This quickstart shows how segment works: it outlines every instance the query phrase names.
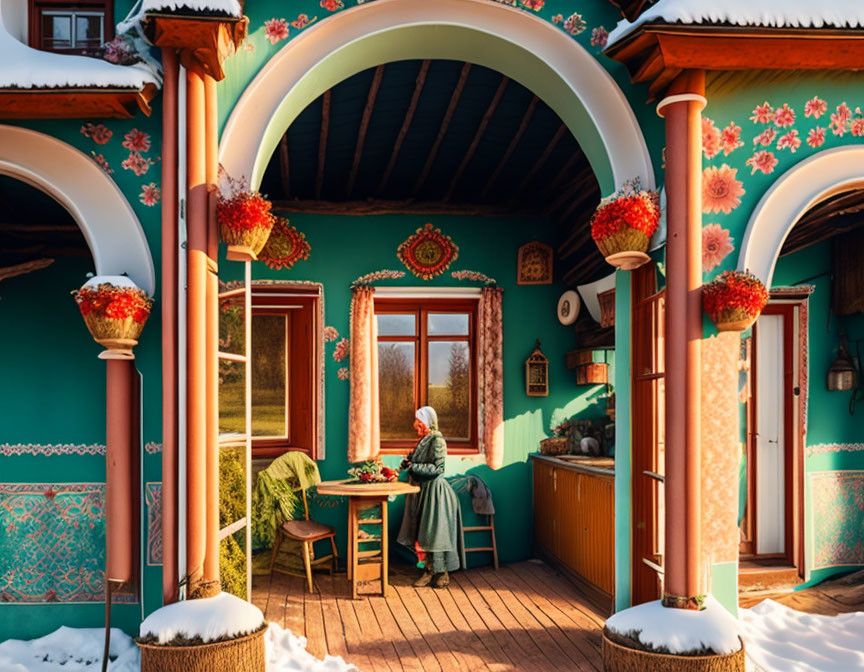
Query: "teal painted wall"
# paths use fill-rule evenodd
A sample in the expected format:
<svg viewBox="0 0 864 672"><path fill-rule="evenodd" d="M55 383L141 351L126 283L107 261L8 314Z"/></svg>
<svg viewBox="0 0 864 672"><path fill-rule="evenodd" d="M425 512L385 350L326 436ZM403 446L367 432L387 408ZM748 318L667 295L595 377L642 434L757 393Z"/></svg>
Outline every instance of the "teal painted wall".
<svg viewBox="0 0 864 672"><path fill-rule="evenodd" d="M632 534L631 510L632 477L631 456L631 397L630 390L632 378L631 339L631 321L632 305L630 273L618 271L616 275L615 314L615 341L616 365L615 372L616 406L615 483L615 612L630 607L631 595L631 543Z"/></svg>

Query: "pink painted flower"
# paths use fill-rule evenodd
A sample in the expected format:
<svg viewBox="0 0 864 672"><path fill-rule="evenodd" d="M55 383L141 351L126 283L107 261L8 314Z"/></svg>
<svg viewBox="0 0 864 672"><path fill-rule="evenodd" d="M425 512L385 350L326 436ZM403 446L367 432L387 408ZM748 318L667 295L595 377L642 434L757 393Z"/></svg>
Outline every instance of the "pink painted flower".
<svg viewBox="0 0 864 672"><path fill-rule="evenodd" d="M703 213L713 213L722 212L727 215L741 204L740 197L745 194L742 182L736 179L737 171L724 163L721 167L708 167L703 172L702 192L703 198Z"/></svg>
<svg viewBox="0 0 864 672"><path fill-rule="evenodd" d="M325 342L330 342L335 341L339 337L339 333L337 329L331 326L326 326L323 333Z"/></svg>
<svg viewBox="0 0 864 672"><path fill-rule="evenodd" d="M864 136L864 117L856 117L851 121L850 126L850 130L852 135L858 137Z"/></svg>
<svg viewBox="0 0 864 672"><path fill-rule="evenodd" d="M794 129L780 136L777 143L777 150L788 149L792 152L790 153L795 153L802 143L797 129Z"/></svg>
<svg viewBox="0 0 864 672"><path fill-rule="evenodd" d="M525 7L537 12L541 10L545 4L545 0L521 0L521 4Z"/></svg>
<svg viewBox="0 0 864 672"><path fill-rule="evenodd" d="M721 143L720 132L716 127L714 121L707 117L702 117L702 147L705 158L710 159L717 155L721 150Z"/></svg>
<svg viewBox="0 0 864 672"><path fill-rule="evenodd" d="M788 103L784 103L782 107L776 109L774 116L774 124L781 128L786 128L791 126L795 123L796 115L794 109L789 107Z"/></svg>
<svg viewBox="0 0 864 672"><path fill-rule="evenodd" d="M806 142L810 147L815 148L822 146L824 144L826 137L826 128L817 126L809 131Z"/></svg>
<svg viewBox="0 0 864 672"><path fill-rule="evenodd" d="M558 14L554 15L551 20L556 25L562 22L563 22L564 18L562 14Z"/></svg>
<svg viewBox="0 0 864 672"><path fill-rule="evenodd" d="M114 171L110 168L109 164L102 154L97 154L91 150L91 155L94 160L103 170L106 174L111 175Z"/></svg>
<svg viewBox="0 0 864 672"><path fill-rule="evenodd" d="M333 357L335 361L340 362L350 355L350 341L346 338L342 338L336 345L334 350Z"/></svg>
<svg viewBox="0 0 864 672"><path fill-rule="evenodd" d="M830 126L833 134L839 136L843 136L848 129L847 127L852 116L852 112L849 106L844 102L836 108L836 112L830 115Z"/></svg>
<svg viewBox="0 0 864 672"><path fill-rule="evenodd" d="M310 19L308 15L304 13L300 13L295 20L291 22L291 26L298 30L304 28L312 23L317 20L317 16L311 19Z"/></svg>
<svg viewBox="0 0 864 672"><path fill-rule="evenodd" d="M564 22L563 29L571 35L576 35L582 33L587 28L587 24L580 13L572 13Z"/></svg>
<svg viewBox="0 0 864 672"><path fill-rule="evenodd" d="M730 124L721 131L720 135L720 139L723 149L724 155L728 156L731 153L736 149L743 146L744 144L741 137L742 128L731 121Z"/></svg>
<svg viewBox="0 0 864 672"><path fill-rule="evenodd" d="M137 176L145 175L154 163L152 159L143 156L137 152L132 151L127 158L122 161L121 166L126 170L130 170Z"/></svg>
<svg viewBox="0 0 864 672"><path fill-rule="evenodd" d="M150 183L142 185L142 190L139 199L142 204L152 207L156 205L161 200L161 191L154 181Z"/></svg>
<svg viewBox="0 0 864 672"><path fill-rule="evenodd" d="M103 145L109 141L113 135L112 131L102 124L95 125L88 122L81 127L80 131L84 136L93 140L96 144Z"/></svg>
<svg viewBox="0 0 864 672"><path fill-rule="evenodd" d="M805 117L812 117L817 119L827 112L827 102L817 96L813 96L815 97L805 103Z"/></svg>
<svg viewBox="0 0 864 672"><path fill-rule="evenodd" d="M753 141L754 145L768 146L772 144L776 138L777 132L774 127L768 127L755 137Z"/></svg>
<svg viewBox="0 0 864 672"><path fill-rule="evenodd" d="M604 26L596 26L592 31L590 42L591 45L596 47L605 48L608 41L609 34Z"/></svg>
<svg viewBox="0 0 864 672"><path fill-rule="evenodd" d="M751 167L751 176L758 171L766 175L772 173L779 161L771 151L762 150L754 153L744 164Z"/></svg>
<svg viewBox="0 0 864 672"><path fill-rule="evenodd" d="M280 41L288 38L289 34L289 29L287 21L283 18L272 18L269 20L264 22L265 30L265 37L271 45L275 45Z"/></svg>
<svg viewBox="0 0 864 672"><path fill-rule="evenodd" d="M331 12L334 12L344 7L344 3L340 0L320 0L320 6L326 9Z"/></svg>
<svg viewBox="0 0 864 672"><path fill-rule="evenodd" d="M757 105L750 118L754 123L766 124L771 123L774 119L774 108L766 101L761 105Z"/></svg>
<svg viewBox="0 0 864 672"><path fill-rule="evenodd" d="M151 146L150 135L137 129L133 129L124 135L123 147L133 152L147 152Z"/></svg>
<svg viewBox="0 0 864 672"><path fill-rule="evenodd" d="M350 373L349 369L345 367L337 369L337 375L338 379L344 381L349 379Z"/></svg>
<svg viewBox="0 0 864 672"><path fill-rule="evenodd" d="M729 230L723 228L717 224L708 224L703 228L702 235L702 269L704 273L712 270L720 264L726 256L734 250Z"/></svg>

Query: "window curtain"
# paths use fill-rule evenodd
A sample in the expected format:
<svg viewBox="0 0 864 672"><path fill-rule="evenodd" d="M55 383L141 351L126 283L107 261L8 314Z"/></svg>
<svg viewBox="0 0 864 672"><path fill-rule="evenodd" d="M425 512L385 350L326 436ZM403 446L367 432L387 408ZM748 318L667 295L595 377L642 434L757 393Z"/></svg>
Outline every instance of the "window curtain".
<svg viewBox="0 0 864 672"><path fill-rule="evenodd" d="M348 456L349 462L359 462L372 459L379 454L380 446L377 325L374 310L374 288L367 286L352 288L352 298L350 316L350 390Z"/></svg>
<svg viewBox="0 0 864 672"><path fill-rule="evenodd" d="M503 377L503 362L502 289L497 287L483 287L478 308L478 386L479 409L478 416L480 448L485 454L486 463L494 470L503 466L504 452Z"/></svg>

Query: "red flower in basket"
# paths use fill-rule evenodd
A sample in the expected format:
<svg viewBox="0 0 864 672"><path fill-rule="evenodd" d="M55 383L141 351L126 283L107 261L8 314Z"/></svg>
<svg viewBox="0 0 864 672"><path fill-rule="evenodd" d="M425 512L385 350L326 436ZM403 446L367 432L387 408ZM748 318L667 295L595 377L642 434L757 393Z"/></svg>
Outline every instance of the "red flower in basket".
<svg viewBox="0 0 864 672"><path fill-rule="evenodd" d="M751 273L728 270L703 287L702 300L704 309L720 331L743 331L753 324L768 301L769 293L761 281Z"/></svg>
<svg viewBox="0 0 864 672"><path fill-rule="evenodd" d="M111 354L102 358L133 358L131 348L136 345L152 307L153 300L130 280L124 276L97 276L88 281L81 289L71 292L90 332L96 342L104 345Z"/></svg>
<svg viewBox="0 0 864 672"><path fill-rule="evenodd" d="M271 211L272 204L258 192L249 188L245 180L236 180L229 177L220 169L220 178L221 186L217 203L217 216L222 240L228 245L228 258L242 261L255 260L265 245L275 222L275 218Z"/></svg>
<svg viewBox="0 0 864 672"><path fill-rule="evenodd" d="M601 201L591 221L591 234L601 252L610 264L628 271L636 268L648 261L647 251L650 238L658 228L660 217L659 197L657 192L642 189L639 180L635 179L626 183L621 190Z"/></svg>

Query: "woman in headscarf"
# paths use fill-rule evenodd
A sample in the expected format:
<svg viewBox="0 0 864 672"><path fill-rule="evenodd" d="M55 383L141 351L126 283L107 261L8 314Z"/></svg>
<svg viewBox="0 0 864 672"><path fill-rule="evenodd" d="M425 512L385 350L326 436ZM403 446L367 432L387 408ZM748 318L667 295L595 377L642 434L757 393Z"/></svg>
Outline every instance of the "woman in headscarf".
<svg viewBox="0 0 864 672"><path fill-rule="evenodd" d="M416 411L414 426L420 438L416 448L402 463L402 467L408 471L410 482L420 486L420 492L407 495L404 515L398 538L399 543L417 552L420 559L425 554L424 572L414 585L418 587L427 586L434 582L435 588L449 586L449 572L465 566L461 511L457 495L443 476L447 449L445 440L438 429L438 417L433 407L425 406Z"/></svg>

